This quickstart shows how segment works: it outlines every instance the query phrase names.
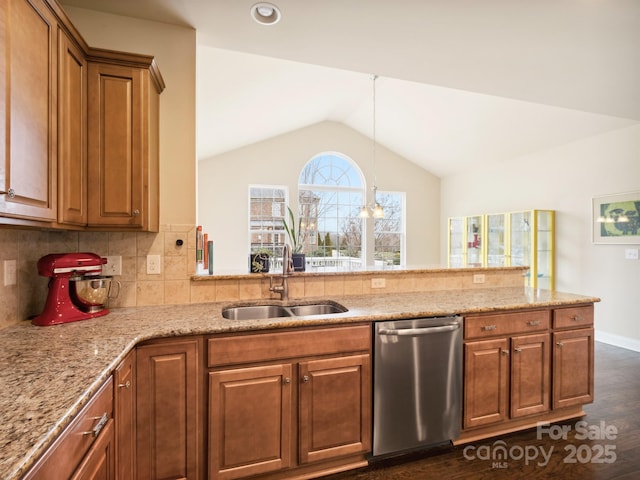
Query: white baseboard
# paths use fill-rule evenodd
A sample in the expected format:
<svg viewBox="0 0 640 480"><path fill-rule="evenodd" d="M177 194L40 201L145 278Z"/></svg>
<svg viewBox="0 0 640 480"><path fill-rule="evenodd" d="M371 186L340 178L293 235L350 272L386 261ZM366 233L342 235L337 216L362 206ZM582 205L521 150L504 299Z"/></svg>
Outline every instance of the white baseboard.
<svg viewBox="0 0 640 480"><path fill-rule="evenodd" d="M640 353L640 340L631 338L609 333L596 330L595 333L595 340L600 342L635 351Z"/></svg>

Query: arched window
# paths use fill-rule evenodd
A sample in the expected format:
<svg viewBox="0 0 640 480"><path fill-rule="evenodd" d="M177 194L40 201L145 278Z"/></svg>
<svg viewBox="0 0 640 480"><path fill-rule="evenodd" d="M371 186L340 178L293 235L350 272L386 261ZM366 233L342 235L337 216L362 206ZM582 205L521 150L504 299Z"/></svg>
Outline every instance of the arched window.
<svg viewBox="0 0 640 480"><path fill-rule="evenodd" d="M315 156L304 166L299 177L298 188L299 211L303 236L303 247L307 257L307 262L314 270L329 271L338 271L361 270L365 267L363 221L358 215L360 208L365 202L365 183L363 175L358 166L347 156L334 152L325 152Z"/></svg>

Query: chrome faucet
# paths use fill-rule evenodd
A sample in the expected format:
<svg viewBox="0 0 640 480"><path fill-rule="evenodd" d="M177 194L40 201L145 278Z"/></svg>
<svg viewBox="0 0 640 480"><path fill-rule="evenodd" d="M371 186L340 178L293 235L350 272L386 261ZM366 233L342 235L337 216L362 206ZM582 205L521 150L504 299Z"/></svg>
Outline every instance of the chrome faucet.
<svg viewBox="0 0 640 480"><path fill-rule="evenodd" d="M293 273L293 266L292 259L291 250L288 244L283 245L283 253L282 257L283 261L283 266L280 285L273 285L273 276L270 276L270 285L269 290L280 295L280 300L288 300L288 292L287 277Z"/></svg>

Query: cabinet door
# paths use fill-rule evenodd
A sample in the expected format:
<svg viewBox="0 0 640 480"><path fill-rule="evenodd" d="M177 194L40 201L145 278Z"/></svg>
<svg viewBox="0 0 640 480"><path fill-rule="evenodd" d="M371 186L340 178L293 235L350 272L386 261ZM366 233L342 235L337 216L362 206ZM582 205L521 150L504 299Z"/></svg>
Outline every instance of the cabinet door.
<svg viewBox="0 0 640 480"><path fill-rule="evenodd" d="M186 479L199 479L199 465L201 455L199 443L200 435L199 429L201 413L198 401L200 386L199 382L201 341L197 338L186 338L178 340L170 340L145 345L138 347L136 363L137 369L137 478L141 480Z"/></svg>
<svg viewBox="0 0 640 480"><path fill-rule="evenodd" d="M116 480L115 465L115 448L114 425L114 420L110 419L70 480Z"/></svg>
<svg viewBox="0 0 640 480"><path fill-rule="evenodd" d="M463 427L468 428L484 425L506 420L508 415L509 371L509 339L497 339L465 343L465 360L464 409Z"/></svg>
<svg viewBox="0 0 640 480"><path fill-rule="evenodd" d="M96 63L89 63L88 92L89 163L88 170L89 226L113 226L141 228L146 214L145 195L148 186L145 181L148 132L148 114L144 114L148 107L145 95L148 87L144 81L144 70L136 68Z"/></svg>
<svg viewBox="0 0 640 480"><path fill-rule="evenodd" d="M486 240L486 260L483 265L490 267L501 267L505 266L507 262L506 255L506 214L487 214L485 224L486 232L485 236Z"/></svg>
<svg viewBox="0 0 640 480"><path fill-rule="evenodd" d="M76 44L72 41L61 31L60 34L58 80L59 84L58 111L58 223L86 226L87 220L87 148L86 133L87 111L87 64L83 53Z"/></svg>
<svg viewBox="0 0 640 480"><path fill-rule="evenodd" d="M511 374L511 418L549 411L550 407L550 334L541 334L512 337Z"/></svg>
<svg viewBox="0 0 640 480"><path fill-rule="evenodd" d="M221 371L209 373L209 479L233 479L282 469L291 466L291 457L292 387L291 382L292 368L291 364L279 364Z"/></svg>
<svg viewBox="0 0 640 480"><path fill-rule="evenodd" d="M594 386L594 330L591 328L553 333L553 339L554 343L553 358L553 408L558 408L589 403L593 402Z"/></svg>
<svg viewBox="0 0 640 480"><path fill-rule="evenodd" d="M470 267L479 267L484 266L484 262L485 242L483 237L484 233L484 216L474 216L466 218L466 241L467 239L466 248L467 253L465 266Z"/></svg>
<svg viewBox="0 0 640 480"><path fill-rule="evenodd" d="M115 429L116 433L116 467L118 474L118 480L135 480L136 454L136 394L135 359L136 351L132 350L117 368L114 374L115 387L114 402L114 415L116 423Z"/></svg>
<svg viewBox="0 0 640 480"><path fill-rule="evenodd" d="M0 8L2 28L0 35L1 62L0 67L0 95L4 96L0 104L1 126L0 141L0 214L13 217L50 221L56 220L56 138L57 78L57 24L56 19L42 0L4 0Z"/></svg>
<svg viewBox="0 0 640 480"><path fill-rule="evenodd" d="M371 383L370 354L351 356L301 362L299 366L300 383L299 398L299 462L304 463L328 459L344 455L370 451L371 445Z"/></svg>

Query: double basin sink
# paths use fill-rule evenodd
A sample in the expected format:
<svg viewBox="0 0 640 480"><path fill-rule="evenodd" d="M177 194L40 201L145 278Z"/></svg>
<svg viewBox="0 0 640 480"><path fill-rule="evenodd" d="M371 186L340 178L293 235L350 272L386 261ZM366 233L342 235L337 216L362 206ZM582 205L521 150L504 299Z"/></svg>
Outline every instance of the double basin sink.
<svg viewBox="0 0 640 480"><path fill-rule="evenodd" d="M348 312L347 308L335 302L327 301L327 302L308 304L299 304L286 306L278 305L258 305L236 306L229 307L222 310L222 316L227 319L234 320L253 320L292 317L334 314Z"/></svg>

